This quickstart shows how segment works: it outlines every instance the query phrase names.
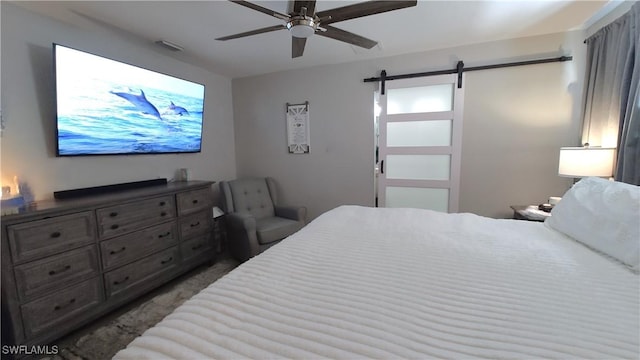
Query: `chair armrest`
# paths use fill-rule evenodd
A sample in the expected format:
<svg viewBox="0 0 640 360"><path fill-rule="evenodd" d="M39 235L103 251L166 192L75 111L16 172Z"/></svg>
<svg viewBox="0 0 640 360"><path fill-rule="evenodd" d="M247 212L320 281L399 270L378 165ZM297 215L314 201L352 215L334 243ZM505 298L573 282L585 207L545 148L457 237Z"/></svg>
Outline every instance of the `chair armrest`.
<svg viewBox="0 0 640 360"><path fill-rule="evenodd" d="M274 208L276 216L298 221L304 222L306 217L306 207L286 206L275 206Z"/></svg>
<svg viewBox="0 0 640 360"><path fill-rule="evenodd" d="M248 213L230 213L225 216L225 220L229 226L233 229L241 229L247 231L256 231L256 221L254 216Z"/></svg>

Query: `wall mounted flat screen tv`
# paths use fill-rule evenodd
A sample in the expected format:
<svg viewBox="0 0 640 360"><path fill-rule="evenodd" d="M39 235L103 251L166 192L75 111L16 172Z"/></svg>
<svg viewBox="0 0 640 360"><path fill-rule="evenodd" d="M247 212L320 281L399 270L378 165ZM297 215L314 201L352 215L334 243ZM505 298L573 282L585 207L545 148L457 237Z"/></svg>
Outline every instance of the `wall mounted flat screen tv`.
<svg viewBox="0 0 640 360"><path fill-rule="evenodd" d="M57 132L57 156L136 154L192 153L201 151L204 102L204 85L170 76L53 43L56 94Z"/></svg>

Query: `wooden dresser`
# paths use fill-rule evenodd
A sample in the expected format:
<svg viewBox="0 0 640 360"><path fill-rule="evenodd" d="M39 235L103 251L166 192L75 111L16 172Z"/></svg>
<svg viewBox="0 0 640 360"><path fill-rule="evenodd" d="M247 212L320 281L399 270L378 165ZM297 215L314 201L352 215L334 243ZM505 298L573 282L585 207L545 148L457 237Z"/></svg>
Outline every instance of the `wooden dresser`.
<svg viewBox="0 0 640 360"><path fill-rule="evenodd" d="M93 320L200 264L214 261L217 245L213 234L211 181L181 182L70 200L56 200L37 202L16 214L2 216L1 254L2 258L2 345L44 345Z"/></svg>

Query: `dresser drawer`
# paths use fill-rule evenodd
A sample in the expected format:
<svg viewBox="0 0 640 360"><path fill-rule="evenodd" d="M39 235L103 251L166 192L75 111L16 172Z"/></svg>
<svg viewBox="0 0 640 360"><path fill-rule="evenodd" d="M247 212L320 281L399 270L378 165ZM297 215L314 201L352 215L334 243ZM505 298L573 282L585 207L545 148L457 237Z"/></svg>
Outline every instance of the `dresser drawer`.
<svg viewBox="0 0 640 360"><path fill-rule="evenodd" d="M30 337L56 325L61 325L66 326L68 323L80 318L82 314L98 305L102 299L102 288L99 278L94 278L71 287L57 291L53 294L47 296L26 304L22 306L23 319L26 337Z"/></svg>
<svg viewBox="0 0 640 360"><path fill-rule="evenodd" d="M177 225L175 221L166 223L148 228L144 230L115 238L103 241L100 244L103 267L108 270L121 265L125 264L176 244L178 240Z"/></svg>
<svg viewBox="0 0 640 360"><path fill-rule="evenodd" d="M100 270L97 255L97 251L95 245L91 245L47 258L14 267L17 287L19 296L23 301L28 300L52 290L57 289L97 276Z"/></svg>
<svg viewBox="0 0 640 360"><path fill-rule="evenodd" d="M180 219L180 228L181 238L184 240L199 234L208 233L212 231L211 221L212 223L211 215L210 211L202 211L202 212L186 217Z"/></svg>
<svg viewBox="0 0 640 360"><path fill-rule="evenodd" d="M183 215L192 213L200 210L207 209L211 210L212 202L212 193L210 188L205 188L179 193L177 195L177 201L178 211L179 215Z"/></svg>
<svg viewBox="0 0 640 360"><path fill-rule="evenodd" d="M108 238L134 231L157 223L175 218L175 206L173 196L166 196L99 209L96 212L98 220L98 231L101 238Z"/></svg>
<svg viewBox="0 0 640 360"><path fill-rule="evenodd" d="M69 215L59 216L47 219L7 226L7 231L12 259L15 264L51 255L88 244L95 242L95 219L92 212L88 211Z"/></svg>
<svg viewBox="0 0 640 360"><path fill-rule="evenodd" d="M181 250L182 262L187 264L191 258L196 257L205 253L211 253L213 246L210 233L205 235L202 235L184 242L180 246Z"/></svg>
<svg viewBox="0 0 640 360"><path fill-rule="evenodd" d="M163 272L175 268L179 262L179 256L178 247L174 247L149 256L138 261L109 272L104 274L107 297L115 295L128 289L152 277L159 275Z"/></svg>

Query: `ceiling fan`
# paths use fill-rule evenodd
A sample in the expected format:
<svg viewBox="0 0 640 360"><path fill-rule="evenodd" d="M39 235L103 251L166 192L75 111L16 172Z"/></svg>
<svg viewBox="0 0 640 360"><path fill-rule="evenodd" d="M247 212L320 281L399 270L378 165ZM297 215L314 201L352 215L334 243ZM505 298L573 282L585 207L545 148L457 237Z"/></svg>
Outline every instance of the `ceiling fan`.
<svg viewBox="0 0 640 360"><path fill-rule="evenodd" d="M315 0L305 1L297 0L293 1L293 11L288 14L283 14L243 0L229 0L235 3L277 18L286 23L227 36L215 39L224 41L288 28L292 36L292 59L303 55L307 37L315 34L369 49L377 45L377 42L353 33L329 26L333 23L405 8L415 6L418 0L403 1L399 0L387 1L369 1L323 11L315 12Z"/></svg>

